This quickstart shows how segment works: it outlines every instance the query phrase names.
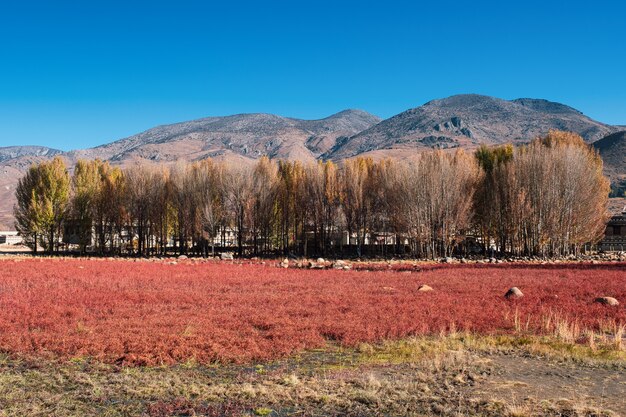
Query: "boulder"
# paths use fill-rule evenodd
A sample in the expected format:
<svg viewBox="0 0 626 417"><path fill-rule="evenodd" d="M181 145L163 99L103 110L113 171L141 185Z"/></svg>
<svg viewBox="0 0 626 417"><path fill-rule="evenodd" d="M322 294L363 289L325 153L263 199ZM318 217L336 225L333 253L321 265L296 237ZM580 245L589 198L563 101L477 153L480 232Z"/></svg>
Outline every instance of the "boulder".
<svg viewBox="0 0 626 417"><path fill-rule="evenodd" d="M342 260L335 260L337 261L333 262L332 267L334 269L350 269L351 267L352 266Z"/></svg>
<svg viewBox="0 0 626 417"><path fill-rule="evenodd" d="M505 297L505 298L510 299L518 299L523 297L523 293L516 287L512 287L506 292Z"/></svg>
<svg viewBox="0 0 626 417"><path fill-rule="evenodd" d="M425 284L423 284L418 287L418 291L422 292L426 292L433 291L433 288Z"/></svg>
<svg viewBox="0 0 626 417"><path fill-rule="evenodd" d="M233 260L234 258L234 254L231 252L224 252L220 254L220 259L225 260Z"/></svg>
<svg viewBox="0 0 626 417"><path fill-rule="evenodd" d="M179 258L177 259L181 260L185 260L189 258L185 255L181 255L177 257Z"/></svg>
<svg viewBox="0 0 626 417"><path fill-rule="evenodd" d="M618 300L612 297L599 297L595 299L595 302L598 303L605 305L612 306L618 306L619 304Z"/></svg>
<svg viewBox="0 0 626 417"><path fill-rule="evenodd" d="M324 258L320 258L322 257L318 258L317 258L316 262L321 264L325 263L325 262Z"/></svg>

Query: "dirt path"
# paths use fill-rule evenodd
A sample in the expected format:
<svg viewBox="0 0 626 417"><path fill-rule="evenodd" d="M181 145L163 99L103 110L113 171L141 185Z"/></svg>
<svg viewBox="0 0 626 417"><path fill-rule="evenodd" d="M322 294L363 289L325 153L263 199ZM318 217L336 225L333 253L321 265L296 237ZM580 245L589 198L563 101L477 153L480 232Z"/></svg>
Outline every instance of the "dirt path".
<svg viewBox="0 0 626 417"><path fill-rule="evenodd" d="M584 405L604 410L609 410L621 416L626 416L626 371L622 368L592 367L568 362L555 362L536 357L526 357L514 355L497 355L488 357L494 365L494 372L480 387L480 392L489 398L505 401L510 404L535 403L539 404L543 401L558 402L569 402L573 408Z"/></svg>

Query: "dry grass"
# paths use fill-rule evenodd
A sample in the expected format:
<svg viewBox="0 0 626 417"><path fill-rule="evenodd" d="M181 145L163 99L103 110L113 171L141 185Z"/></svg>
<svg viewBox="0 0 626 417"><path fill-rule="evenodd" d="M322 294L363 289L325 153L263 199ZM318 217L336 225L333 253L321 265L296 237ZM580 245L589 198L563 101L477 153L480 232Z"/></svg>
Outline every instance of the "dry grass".
<svg viewBox="0 0 626 417"><path fill-rule="evenodd" d="M577 362L626 370L624 352L613 349L611 355L582 344L571 345L554 337L479 336L458 332L443 337L415 338L377 344L361 344L356 350L335 346L278 361L251 366L239 365L206 366L193 363L166 367L121 367L85 360L62 362L30 362L4 358L0 362L0 416L57 416L202 415L268 415L275 416L298 415L316 416L349 415L439 415L448 416L471 415L493 416L584 415L611 415L582 403L577 404L572 400L566 404L514 400L501 402L476 394L476 389L490 379L494 370L489 358L493 355L541 355L555 360L572 359Z"/></svg>

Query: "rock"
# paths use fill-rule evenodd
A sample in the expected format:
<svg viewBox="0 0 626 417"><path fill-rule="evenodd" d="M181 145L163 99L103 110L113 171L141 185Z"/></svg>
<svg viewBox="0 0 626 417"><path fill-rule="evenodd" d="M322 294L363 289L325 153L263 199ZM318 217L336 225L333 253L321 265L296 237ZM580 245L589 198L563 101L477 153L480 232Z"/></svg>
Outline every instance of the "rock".
<svg viewBox="0 0 626 417"><path fill-rule="evenodd" d="M177 257L179 258L177 259L181 260L185 260L189 258L185 255L181 255Z"/></svg>
<svg viewBox="0 0 626 417"><path fill-rule="evenodd" d="M612 297L599 297L595 299L595 302L598 303L610 306L618 306L619 304L618 300Z"/></svg>
<svg viewBox="0 0 626 417"><path fill-rule="evenodd" d="M505 297L505 298L510 299L518 299L523 297L523 293L516 287L512 287L506 292Z"/></svg>
<svg viewBox="0 0 626 417"><path fill-rule="evenodd" d="M325 262L324 258L320 258L322 257L318 258L317 258L316 262L321 264L325 263Z"/></svg>
<svg viewBox="0 0 626 417"><path fill-rule="evenodd" d="M346 266L349 270L351 267L351 265L347 264L345 261L341 260L336 260L338 261L333 262L332 267L334 269L346 269Z"/></svg>
<svg viewBox="0 0 626 417"><path fill-rule="evenodd" d="M231 252L224 252L220 254L220 259L225 260L233 260L234 258L234 254Z"/></svg>
<svg viewBox="0 0 626 417"><path fill-rule="evenodd" d="M288 258L284 258L281 264L279 265L284 268L288 268L289 266L289 260Z"/></svg>
<svg viewBox="0 0 626 417"><path fill-rule="evenodd" d="M426 292L433 291L433 288L425 284L423 284L418 287L418 291L422 292Z"/></svg>

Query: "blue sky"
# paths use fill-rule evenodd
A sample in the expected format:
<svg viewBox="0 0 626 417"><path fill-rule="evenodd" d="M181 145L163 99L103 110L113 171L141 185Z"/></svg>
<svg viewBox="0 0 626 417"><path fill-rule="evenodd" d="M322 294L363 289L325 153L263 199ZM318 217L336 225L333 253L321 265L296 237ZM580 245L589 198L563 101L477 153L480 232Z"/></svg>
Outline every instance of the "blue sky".
<svg viewBox="0 0 626 417"><path fill-rule="evenodd" d="M385 118L433 99L460 93L479 93L510 99L521 97L544 98L568 104L605 123L626 124L626 6L621 2L594 1L454 2L450 1L412 2L202 2L78 1L1 2L0 16L0 146L38 144L67 150L99 145L163 124L207 116L251 112L265 112L304 118L321 118L346 108L360 108Z"/></svg>

